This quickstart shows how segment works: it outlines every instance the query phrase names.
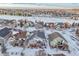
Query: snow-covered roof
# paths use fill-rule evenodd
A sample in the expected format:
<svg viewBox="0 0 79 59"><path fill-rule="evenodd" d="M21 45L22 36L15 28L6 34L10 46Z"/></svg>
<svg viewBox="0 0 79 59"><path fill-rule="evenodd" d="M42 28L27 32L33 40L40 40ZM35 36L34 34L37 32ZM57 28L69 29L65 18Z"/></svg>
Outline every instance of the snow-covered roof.
<svg viewBox="0 0 79 59"><path fill-rule="evenodd" d="M39 41L43 41L44 40L38 37L36 39L36 36L33 40Z"/></svg>
<svg viewBox="0 0 79 59"><path fill-rule="evenodd" d="M26 29L26 31L31 32L36 30L35 27L30 27Z"/></svg>
<svg viewBox="0 0 79 59"><path fill-rule="evenodd" d="M20 32L16 31L12 31L13 36L14 35Z"/></svg>

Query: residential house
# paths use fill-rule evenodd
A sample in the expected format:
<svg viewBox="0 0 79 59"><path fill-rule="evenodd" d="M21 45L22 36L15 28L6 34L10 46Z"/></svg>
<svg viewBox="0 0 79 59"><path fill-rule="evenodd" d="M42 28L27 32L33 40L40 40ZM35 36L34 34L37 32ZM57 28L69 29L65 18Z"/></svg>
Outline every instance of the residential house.
<svg viewBox="0 0 79 59"><path fill-rule="evenodd" d="M24 25L25 29L29 27L34 27L34 23L31 21L26 21L26 23Z"/></svg>
<svg viewBox="0 0 79 59"><path fill-rule="evenodd" d="M35 23L35 28L38 29L42 29L44 27L44 23L41 21L37 21L39 22L35 21L36 25Z"/></svg>
<svg viewBox="0 0 79 59"><path fill-rule="evenodd" d="M56 27L57 29L64 28L64 23L57 23Z"/></svg>
<svg viewBox="0 0 79 59"><path fill-rule="evenodd" d="M64 23L64 28L70 28L71 26L71 24L67 22Z"/></svg>
<svg viewBox="0 0 79 59"><path fill-rule="evenodd" d="M0 54L3 55L2 53L5 53L6 49L4 45L12 34L13 33L9 30L12 30L8 28L4 28L0 30Z"/></svg>
<svg viewBox="0 0 79 59"><path fill-rule="evenodd" d="M25 40L26 36L27 31L26 33L26 31L19 31L21 32L17 33L14 35L16 39L22 40L21 39Z"/></svg>
<svg viewBox="0 0 79 59"><path fill-rule="evenodd" d="M55 24L53 23L45 23L45 27L46 27L50 28L55 29Z"/></svg>
<svg viewBox="0 0 79 59"><path fill-rule="evenodd" d="M72 27L71 26L71 24L67 22L63 23L57 23L56 28L58 29L62 28L63 29Z"/></svg>
<svg viewBox="0 0 79 59"><path fill-rule="evenodd" d="M30 48L46 48L45 42L47 41L45 39L46 39L45 35L43 31L35 31L35 32L33 32L33 34L26 41L25 44L27 44L29 48L30 47ZM28 44L27 43L28 43Z"/></svg>
<svg viewBox="0 0 79 59"><path fill-rule="evenodd" d="M78 28L79 27L79 23L77 23L73 22L72 25L72 27Z"/></svg>
<svg viewBox="0 0 79 59"><path fill-rule="evenodd" d="M14 34L15 40L14 40L12 45L15 46L19 46L23 47L24 45L24 43L27 37L27 32L25 31L21 31L18 33Z"/></svg>
<svg viewBox="0 0 79 59"><path fill-rule="evenodd" d="M11 28L15 28L17 25L16 20L4 20L3 25L5 27Z"/></svg>
<svg viewBox="0 0 79 59"><path fill-rule="evenodd" d="M11 29L10 28L6 28L6 27L0 30L0 36L7 40L9 39L9 38L12 34Z"/></svg>
<svg viewBox="0 0 79 59"><path fill-rule="evenodd" d="M33 27L34 25L35 24L31 21L26 20L28 19L22 20L22 19L18 21L18 23L20 27L24 27L25 29L29 27Z"/></svg>
<svg viewBox="0 0 79 59"><path fill-rule="evenodd" d="M68 50L68 46L67 42L63 36L57 32L55 32L53 33L48 35L49 44L51 48L58 48L64 50Z"/></svg>

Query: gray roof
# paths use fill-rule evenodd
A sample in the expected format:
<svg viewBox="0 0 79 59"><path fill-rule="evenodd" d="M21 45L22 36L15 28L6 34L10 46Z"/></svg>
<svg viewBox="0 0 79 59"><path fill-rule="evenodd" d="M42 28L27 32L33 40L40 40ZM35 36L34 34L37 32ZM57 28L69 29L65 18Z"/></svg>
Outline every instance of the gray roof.
<svg viewBox="0 0 79 59"><path fill-rule="evenodd" d="M37 36L38 37L43 38L41 39L46 39L44 31L41 31L37 30L39 31L34 31L32 36L29 38L32 39Z"/></svg>
<svg viewBox="0 0 79 59"><path fill-rule="evenodd" d="M58 37L60 37L67 42L65 38L59 33L58 32L54 32L54 33L47 35L50 37L48 38L50 41Z"/></svg>
<svg viewBox="0 0 79 59"><path fill-rule="evenodd" d="M63 25L63 23L59 23L56 25Z"/></svg>
<svg viewBox="0 0 79 59"><path fill-rule="evenodd" d="M46 39L45 34L43 31L34 31L32 35L26 40L26 43L30 42L28 41L30 40L34 38L34 37L38 37L44 39Z"/></svg>
<svg viewBox="0 0 79 59"><path fill-rule="evenodd" d="M46 39L44 31L38 31L37 34L37 36L43 39Z"/></svg>
<svg viewBox="0 0 79 59"><path fill-rule="evenodd" d="M0 30L0 36L3 37L4 37L8 34L9 34L11 29L7 28L4 28Z"/></svg>

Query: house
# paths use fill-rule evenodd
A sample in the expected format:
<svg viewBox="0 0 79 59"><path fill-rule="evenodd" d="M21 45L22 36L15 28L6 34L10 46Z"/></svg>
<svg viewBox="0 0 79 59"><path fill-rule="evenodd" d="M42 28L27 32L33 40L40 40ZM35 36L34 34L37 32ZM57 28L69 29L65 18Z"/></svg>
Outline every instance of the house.
<svg viewBox="0 0 79 59"><path fill-rule="evenodd" d="M20 32L15 34L15 36L14 34L15 38L21 40L19 39L24 39L25 41L26 35L27 32L25 31L20 31Z"/></svg>
<svg viewBox="0 0 79 59"><path fill-rule="evenodd" d="M46 48L45 42L46 40L44 39L46 39L45 35L43 31L34 31L32 35L26 40L25 45L29 45L28 46L28 47L33 48ZM28 43L29 44L27 44L27 43Z"/></svg>
<svg viewBox="0 0 79 59"><path fill-rule="evenodd" d="M37 20L35 26L36 29L40 29L44 27L44 23L41 21L37 22Z"/></svg>
<svg viewBox="0 0 79 59"><path fill-rule="evenodd" d="M7 40L8 38L9 40L9 38L12 34L11 29L10 28L6 28L6 27L0 30L0 36Z"/></svg>
<svg viewBox="0 0 79 59"><path fill-rule="evenodd" d="M64 28L64 23L57 23L56 28Z"/></svg>
<svg viewBox="0 0 79 59"><path fill-rule="evenodd" d="M30 27L34 27L34 23L31 21L26 21L26 23L24 25L25 28Z"/></svg>
<svg viewBox="0 0 79 59"><path fill-rule="evenodd" d="M32 26L33 28L34 24L32 21L27 21L27 22L31 28Z"/></svg>
<svg viewBox="0 0 79 59"><path fill-rule="evenodd" d="M24 20L20 19L22 20L18 20L18 25L21 27L23 27L25 23Z"/></svg>
<svg viewBox="0 0 79 59"><path fill-rule="evenodd" d="M66 28L70 28L71 26L71 24L67 22L63 23L57 23L56 28L64 28L62 29Z"/></svg>
<svg viewBox="0 0 79 59"><path fill-rule="evenodd" d="M28 27L33 27L34 25L35 24L31 21L25 20L27 19L23 20L22 19L18 21L18 25L21 27L27 28Z"/></svg>
<svg viewBox="0 0 79 59"><path fill-rule="evenodd" d="M70 18L74 20L78 20L79 18L79 16L74 15L70 17Z"/></svg>
<svg viewBox="0 0 79 59"><path fill-rule="evenodd" d="M72 25L72 27L78 28L79 27L79 23L77 23L73 22Z"/></svg>
<svg viewBox="0 0 79 59"><path fill-rule="evenodd" d="M40 30L38 30L36 34L37 34L37 36L43 39L46 39L44 31Z"/></svg>
<svg viewBox="0 0 79 59"><path fill-rule="evenodd" d="M71 24L67 22L64 23L64 28L70 28L71 26Z"/></svg>
<svg viewBox="0 0 79 59"><path fill-rule="evenodd" d="M25 31L21 31L18 33L14 34L15 39L12 43L13 46L19 46L23 47L24 45L24 43L27 37L26 34L27 36L27 32Z"/></svg>
<svg viewBox="0 0 79 59"><path fill-rule="evenodd" d="M63 36L57 32L55 32L53 33L48 35L49 43L50 47L53 48L58 48L64 50L68 50L68 47L67 42Z"/></svg>
<svg viewBox="0 0 79 59"><path fill-rule="evenodd" d="M53 28L54 29L55 28L55 24L53 23L45 23L45 27Z"/></svg>
<svg viewBox="0 0 79 59"><path fill-rule="evenodd" d="M17 20L12 19L14 20L4 20L3 26L4 25L6 27L11 28L15 28L17 26L16 21Z"/></svg>
<svg viewBox="0 0 79 59"><path fill-rule="evenodd" d="M38 37L42 39L46 39L44 31L40 30L35 31L37 30L34 31L30 33L32 33L31 37L28 38L33 39L34 37Z"/></svg>

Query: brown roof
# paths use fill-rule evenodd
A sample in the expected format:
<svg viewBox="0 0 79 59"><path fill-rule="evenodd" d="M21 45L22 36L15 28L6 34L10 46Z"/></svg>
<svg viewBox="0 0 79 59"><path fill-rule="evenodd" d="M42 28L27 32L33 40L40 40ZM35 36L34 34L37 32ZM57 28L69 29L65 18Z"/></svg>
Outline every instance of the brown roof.
<svg viewBox="0 0 79 59"><path fill-rule="evenodd" d="M14 35L16 38L26 38L26 32L20 32Z"/></svg>
<svg viewBox="0 0 79 59"><path fill-rule="evenodd" d="M64 37L60 34L57 32L55 32L53 33L49 35L48 34L49 38L48 39L52 40L58 37L60 37L66 41Z"/></svg>

